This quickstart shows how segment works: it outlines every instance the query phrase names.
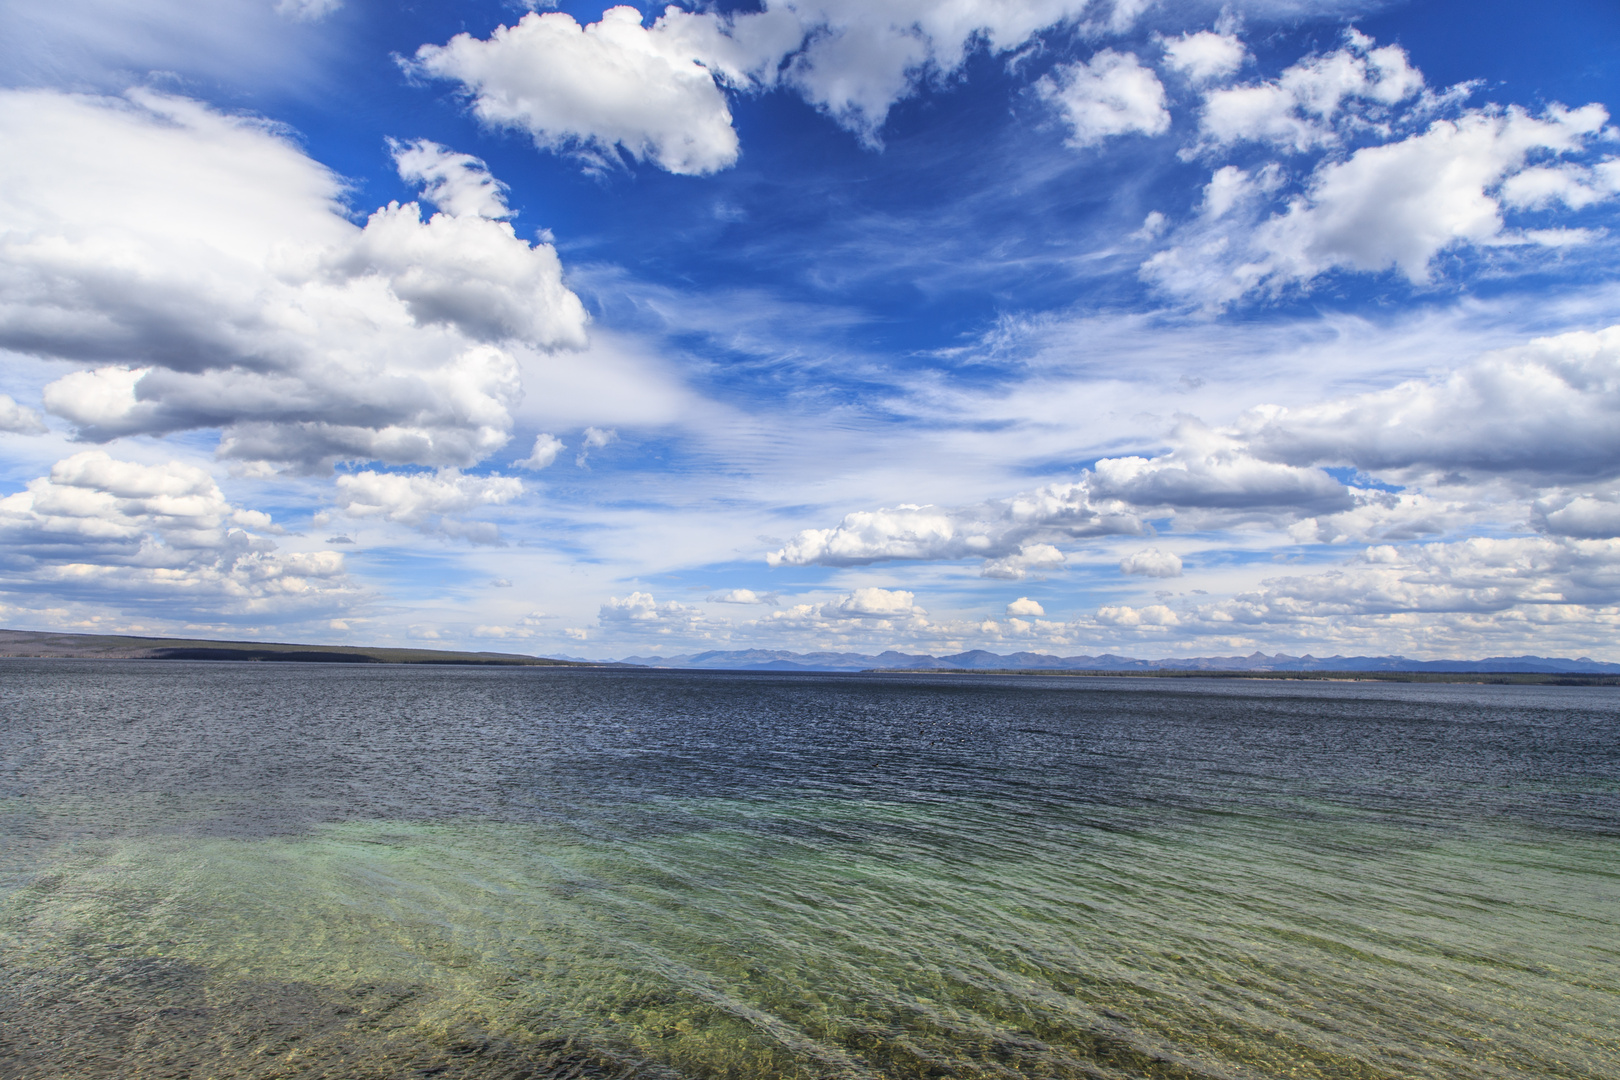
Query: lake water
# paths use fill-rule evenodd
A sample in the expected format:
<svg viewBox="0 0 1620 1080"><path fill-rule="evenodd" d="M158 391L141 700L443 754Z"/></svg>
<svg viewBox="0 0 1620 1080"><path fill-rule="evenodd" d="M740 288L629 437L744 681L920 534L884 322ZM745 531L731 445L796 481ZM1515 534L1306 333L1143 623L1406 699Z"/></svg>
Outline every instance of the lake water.
<svg viewBox="0 0 1620 1080"><path fill-rule="evenodd" d="M1620 692L1610 689L1028 677L878 676L0 660L0 1076L32 1077L1068 1077L1607 1078L1620 1077Z"/></svg>

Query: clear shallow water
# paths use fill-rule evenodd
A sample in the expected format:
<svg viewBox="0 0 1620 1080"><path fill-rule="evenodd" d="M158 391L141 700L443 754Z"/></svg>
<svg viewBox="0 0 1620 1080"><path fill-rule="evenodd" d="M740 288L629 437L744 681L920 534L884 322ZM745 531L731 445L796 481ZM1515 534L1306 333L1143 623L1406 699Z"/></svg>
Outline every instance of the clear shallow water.
<svg viewBox="0 0 1620 1080"><path fill-rule="evenodd" d="M0 1076L515 1077L1607 1077L1620 1072L1620 694L1606 689L969 677L889 677L0 661Z"/></svg>

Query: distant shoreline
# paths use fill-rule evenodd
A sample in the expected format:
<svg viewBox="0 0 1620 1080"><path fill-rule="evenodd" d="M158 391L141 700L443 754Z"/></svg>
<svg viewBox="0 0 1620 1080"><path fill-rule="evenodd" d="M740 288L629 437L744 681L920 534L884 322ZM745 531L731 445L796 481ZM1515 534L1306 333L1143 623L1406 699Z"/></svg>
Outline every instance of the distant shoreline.
<svg viewBox="0 0 1620 1080"><path fill-rule="evenodd" d="M668 667L632 662L566 660L507 653L107 635L97 635L0 629L0 659L66 659L270 662L565 668L764 674L1000 675L1110 678L1223 679L1507 685L1620 686L1620 674L1570 671L1403 671L1348 669L1284 670L1145 667L1127 669L901 667L880 667L839 669L739 667Z"/></svg>
<svg viewBox="0 0 1620 1080"><path fill-rule="evenodd" d="M1544 673L1459 671L1455 672L1339 671L1282 671L1182 669L1096 670L1012 669L953 669L880 668L868 670L870 674L1035 676L1150 679L1290 680L1306 681L1426 683L1494 685L1620 686L1620 675L1549 672Z"/></svg>

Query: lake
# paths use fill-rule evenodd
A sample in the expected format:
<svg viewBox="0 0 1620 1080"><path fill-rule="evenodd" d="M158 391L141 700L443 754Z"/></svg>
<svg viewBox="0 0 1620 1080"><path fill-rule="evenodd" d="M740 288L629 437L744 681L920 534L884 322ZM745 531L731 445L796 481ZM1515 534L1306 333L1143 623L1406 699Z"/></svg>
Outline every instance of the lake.
<svg viewBox="0 0 1620 1080"><path fill-rule="evenodd" d="M7 1077L844 1077L1607 1078L1620 1072L1620 690L1600 688L998 676L784 674L292 664L0 660L0 1075Z"/></svg>

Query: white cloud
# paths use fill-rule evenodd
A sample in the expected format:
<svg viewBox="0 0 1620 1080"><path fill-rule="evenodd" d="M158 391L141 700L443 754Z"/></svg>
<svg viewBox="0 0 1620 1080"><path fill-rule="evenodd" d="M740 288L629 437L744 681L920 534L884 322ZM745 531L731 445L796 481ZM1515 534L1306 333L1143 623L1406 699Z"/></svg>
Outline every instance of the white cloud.
<svg viewBox="0 0 1620 1080"><path fill-rule="evenodd" d="M0 3L0 68L9 86L46 85L119 90L150 74L198 83L228 84L239 93L269 90L302 93L327 89L325 67L342 41L314 19L297 17L301 11L324 14L341 6L326 0L149 0L134 5L124 0L55 0L49 3Z"/></svg>
<svg viewBox="0 0 1620 1080"><path fill-rule="evenodd" d="M930 623L925 609L917 604L915 594L905 590L891 590L879 587L861 587L833 600L818 604L804 603L773 611L735 629L745 635L771 637L790 635L799 640L818 637L828 640L873 642L876 635L911 637L914 641L918 635L937 635L943 629Z"/></svg>
<svg viewBox="0 0 1620 1080"><path fill-rule="evenodd" d="M49 591L105 604L161 602L172 612L206 611L211 619L223 614L282 611L347 604L358 594L346 579L342 555L332 552L275 554L275 544L260 534L278 531L267 514L231 505L206 470L177 461L151 465L115 459L103 451L90 449L55 463L48 476L29 481L25 490L0 500L0 586L12 592Z"/></svg>
<svg viewBox="0 0 1620 1080"><path fill-rule="evenodd" d="M1057 568L1065 562L1065 555L1050 543L1025 543L1014 553L986 561L979 571L982 577L1006 580L1023 580L1032 572L1038 573Z"/></svg>
<svg viewBox="0 0 1620 1080"><path fill-rule="evenodd" d="M1150 459L1138 456L1099 459L1086 482L1093 498L1118 500L1133 507L1236 512L1267 511L1318 513L1351 508L1353 502L1344 485L1318 469L1258 459L1239 438L1186 419L1172 432L1172 451Z"/></svg>
<svg viewBox="0 0 1620 1080"><path fill-rule="evenodd" d="M432 473L396 474L369 470L338 476L336 483L336 504L351 518L379 518L428 532L462 537L477 542L495 542L499 537L494 525L478 522L470 523L454 520L453 516L466 514L488 506L505 504L522 495L522 481L516 478L499 476L469 477L451 467Z"/></svg>
<svg viewBox="0 0 1620 1080"><path fill-rule="evenodd" d="M1588 643L1620 622L1620 541L1477 537L1459 541L1398 547L1377 545L1343 567L1311 575L1267 580L1256 590L1180 612L1181 622L1220 632L1280 628L1349 640L1371 637L1416 643L1420 652L1455 652L1470 642L1506 638L1520 648L1526 634L1543 634L1550 640L1562 631Z"/></svg>
<svg viewBox="0 0 1620 1080"><path fill-rule="evenodd" d="M1088 0L965 0L944 4L926 0L890 0L884 4L852 0L790 0L770 3L770 10L786 9L795 12L809 36L803 50L795 56L784 78L808 100L869 141L875 139L893 105L930 78L946 76L961 67L971 49L982 43L993 55L1020 47L1044 28L1076 20L1096 6ZM1115 4L1120 23L1127 26L1138 4Z"/></svg>
<svg viewBox="0 0 1620 1080"><path fill-rule="evenodd" d="M1092 506L1085 483L1053 485L1007 499L959 508L911 505L849 513L835 528L802 530L780 549L766 557L771 566L822 564L846 567L896 559L928 560L979 557L992 560L1020 554L1026 542L1041 543L1038 537L1061 535L1075 537L1141 532L1141 521L1120 503Z"/></svg>
<svg viewBox="0 0 1620 1080"><path fill-rule="evenodd" d="M1280 171L1273 166L1254 174L1235 166L1228 165L1217 169L1204 189L1201 210L1205 219L1218 220L1257 197L1275 189L1281 181Z"/></svg>
<svg viewBox="0 0 1620 1080"><path fill-rule="evenodd" d="M766 558L770 565L857 566L886 560L980 560L983 576L1017 579L1029 571L1063 564L1063 547L1078 539L1143 534L1149 520L1167 518L1175 530L1220 530L1243 526L1285 533L1293 543L1403 542L1485 528L1521 530L1531 526L1554 535L1599 538L1613 535L1620 476L1620 330L1619 326L1593 332L1572 332L1493 352L1444 374L1311 404L1253 407L1229 427L1214 428L1184 417L1159 455L1103 458L1072 482L963 507L909 505L850 513L833 528L802 530ZM1183 572L1180 555L1151 548L1118 555L1123 573L1175 578ZM1331 466L1356 471L1348 485L1324 470Z"/></svg>
<svg viewBox="0 0 1620 1080"><path fill-rule="evenodd" d="M1204 82L1228 78L1240 69L1247 55L1245 45L1233 34L1223 34L1210 31L1195 32L1164 40L1165 66L1184 75L1195 82Z"/></svg>
<svg viewBox="0 0 1620 1080"><path fill-rule="evenodd" d="M1229 164L1215 168L1197 216L1168 231L1168 245L1141 265L1142 277L1166 290L1218 308L1251 294L1306 287L1330 271L1397 272L1414 285L1429 283L1436 258L1452 250L1586 245L1598 239L1593 230L1561 228L1511 229L1506 210L1579 209L1616 193L1620 169L1610 174L1607 161L1589 164L1567 158L1589 152L1600 138L1608 115L1599 104L1571 110L1554 103L1537 117L1516 106L1460 109L1470 86L1435 95L1398 46L1379 46L1352 29L1344 48L1291 66L1276 80L1206 91L1200 122L1201 143L1182 152L1187 158L1224 152L1238 142L1256 142L1295 154L1320 153L1313 167L1296 177L1276 162L1248 169Z"/></svg>
<svg viewBox="0 0 1620 1080"><path fill-rule="evenodd" d="M553 435L542 433L536 437L530 454L525 458L512 462L513 466L533 471L538 471L546 468L553 464L560 452L566 448L564 443Z"/></svg>
<svg viewBox="0 0 1620 1080"><path fill-rule="evenodd" d="M603 429L595 427L588 427L584 430L580 451L576 457L575 462L577 466L582 467L586 466L590 452L595 449L604 448L618 439L617 432L611 429Z"/></svg>
<svg viewBox="0 0 1620 1080"><path fill-rule="evenodd" d="M1580 495L1566 499L1542 499L1535 508L1539 526L1546 532L1558 536L1587 539L1608 539L1620 537L1620 491L1611 490L1605 493Z"/></svg>
<svg viewBox="0 0 1620 1080"><path fill-rule="evenodd" d="M581 152L599 164L617 150L680 174L705 174L731 166L740 152L722 84L746 91L785 85L872 144L893 106L925 82L956 72L974 47L1000 53L1022 46L1043 28L1076 20L1096 6L1091 0L968 0L944 5L927 0L768 0L762 11L727 15L669 7L648 27L636 8L613 7L597 22L582 27L565 13L530 13L484 40L460 34L444 45L423 45L410 67L421 74L458 81L472 98L473 112L487 125L524 130L541 148ZM1126 32L1145 5L1138 0L1118 0L1111 8L1108 31Z"/></svg>
<svg viewBox="0 0 1620 1080"><path fill-rule="evenodd" d="M1620 190L1620 169L1610 168L1617 162L1605 161L1592 168L1570 163L1552 167L1541 166L1526 168L1510 177L1501 184L1499 192L1502 204L1517 209L1545 209L1558 202L1568 209L1576 210L1609 197Z"/></svg>
<svg viewBox="0 0 1620 1080"><path fill-rule="evenodd" d="M1099 608L1096 620L1103 625L1121 627L1176 627L1182 620L1172 609L1162 604L1146 606L1140 609L1127 605L1112 605Z"/></svg>
<svg viewBox="0 0 1620 1080"><path fill-rule="evenodd" d="M604 11L601 21L582 27L564 12L528 13L511 27L500 26L486 41L462 33L443 46L424 45L415 55L415 71L460 82L472 96L473 113L486 125L524 130L543 149L581 148L606 156L619 147L637 159L648 159L672 173L695 175L729 167L738 157L738 144L725 98L709 72L662 20L644 29L638 9L620 6Z"/></svg>
<svg viewBox="0 0 1620 1080"><path fill-rule="evenodd" d="M1160 211L1151 211L1146 215L1140 228L1128 238L1135 240L1150 241L1157 239L1164 231L1168 223L1166 215Z"/></svg>
<svg viewBox="0 0 1620 1080"><path fill-rule="evenodd" d="M1142 65L1134 54L1104 49L1087 61L1059 67L1036 84L1041 96L1057 105L1071 129L1070 146L1083 147L1097 144L1109 137L1135 133L1154 135L1168 131L1170 122L1164 89L1152 71Z"/></svg>
<svg viewBox="0 0 1620 1080"><path fill-rule="evenodd" d="M506 441L519 388L511 347L551 349L584 344L585 312L565 286L554 250L520 241L506 222L441 214L423 223L416 205L389 205L357 229L342 212L342 183L265 122L220 114L192 101L140 91L120 100L41 92L0 91L0 348L88 365L45 389L45 404L91 439L220 428L224 456L318 468L340 459L445 465L471 465Z"/></svg>
<svg viewBox="0 0 1620 1080"><path fill-rule="evenodd" d="M426 139L418 139L408 144L390 140L390 147L399 175L408 182L421 184L422 197L452 216L500 219L513 216L505 201L506 186L491 175L484 161L471 155L456 152Z"/></svg>
<svg viewBox="0 0 1620 1080"><path fill-rule="evenodd" d="M1440 377L1408 381L1384 390L1297 408L1258 410L1243 420L1244 437L1256 453L1273 460L1298 464L1341 464L1378 472L1450 473L1462 470L1489 475L1519 475L1542 483L1620 476L1620 325L1595 332L1574 332L1538 339L1519 347L1498 351Z"/></svg>
<svg viewBox="0 0 1620 1080"><path fill-rule="evenodd" d="M1005 614L1009 616L1043 616L1047 613L1039 602L1026 597L1020 597L1006 605Z"/></svg>
<svg viewBox="0 0 1620 1080"><path fill-rule="evenodd" d="M773 593L762 594L749 589L734 588L708 597L709 602L743 605L766 605L773 606L779 602L779 597Z"/></svg>
<svg viewBox="0 0 1620 1080"><path fill-rule="evenodd" d="M1050 485L1008 498L958 508L912 505L849 513L836 528L803 530L767 558L769 565L862 565L880 561L984 558L983 576L1019 580L1032 569L1052 568L1065 559L1054 543L1088 537L1142 534L1145 517L1160 513L1184 517L1210 527L1248 521L1291 522L1305 516L1351 510L1357 503L1349 489L1319 469L1257 458L1238 437L1185 419L1172 433L1172 450L1154 457L1131 456L1101 459L1075 482Z"/></svg>
<svg viewBox="0 0 1620 1080"><path fill-rule="evenodd" d="M1306 193L1261 227L1255 243L1266 258L1263 276L1283 281L1307 281L1333 268L1375 272L1395 268L1414 284L1429 281L1432 258L1453 245L1490 243L1504 233L1500 205L1488 191L1523 164L1533 151L1560 153L1580 148L1585 137L1600 131L1607 115L1600 107L1589 106L1575 111L1551 109L1539 120L1514 107L1497 114L1477 110L1456 121L1437 121L1424 133L1399 142L1360 149L1347 160L1318 168Z"/></svg>
<svg viewBox="0 0 1620 1080"><path fill-rule="evenodd" d="M1370 40L1352 32L1349 48L1296 65L1275 82L1208 92L1202 123L1205 153L1239 140L1256 140L1295 152L1326 151L1299 184L1274 163L1253 171L1229 165L1215 169L1198 216L1169 233L1169 246L1144 262L1141 276L1167 290L1218 308L1251 293L1275 293L1311 283L1331 271L1397 272L1415 285L1429 282L1436 258L1447 251L1522 245L1557 247L1593 241L1588 229L1510 229L1503 210L1584 206L1614 194L1603 166L1555 160L1590 150L1608 116L1598 104L1573 110L1552 104L1536 117L1517 107L1454 110L1459 94L1436 96L1423 89L1421 77L1396 47L1373 48ZM1433 118L1441 109L1454 112L1450 118Z"/></svg>
<svg viewBox="0 0 1620 1080"><path fill-rule="evenodd" d="M342 7L344 0L275 0L274 9L278 14L296 21L319 21Z"/></svg>
<svg viewBox="0 0 1620 1080"><path fill-rule="evenodd" d="M863 587L856 589L836 602L822 605L821 614L827 618L892 619L926 615L926 611L915 604L915 594L902 590L891 590L875 587Z"/></svg>
<svg viewBox="0 0 1620 1080"><path fill-rule="evenodd" d="M1405 541L1451 533L1482 524L1521 517L1520 508L1511 498L1504 500L1501 491L1491 491L1486 485L1442 483L1436 496L1417 490L1390 492L1377 489L1351 489L1356 505L1348 510L1304 518L1288 527L1287 533L1294 542L1336 544Z"/></svg>
<svg viewBox="0 0 1620 1080"><path fill-rule="evenodd" d="M42 433L47 430L40 415L34 410L21 405L8 395L0 394L0 432L29 435Z"/></svg>
<svg viewBox="0 0 1620 1080"><path fill-rule="evenodd" d="M1183 570L1182 560L1175 553L1163 551L1157 548L1148 548L1129 555L1119 563L1119 567L1122 573L1129 575L1140 575L1157 578L1170 578L1181 577Z"/></svg>
<svg viewBox="0 0 1620 1080"><path fill-rule="evenodd" d="M658 603L652 594L636 591L624 598L612 597L600 607L598 621L602 629L619 634L689 635L702 632L707 620L700 610L672 601Z"/></svg>
<svg viewBox="0 0 1620 1080"><path fill-rule="evenodd" d="M327 266L348 278L363 280L374 275L385 281L419 326L443 325L475 340L498 342L512 340L548 349L584 346L585 315L579 301L561 281L561 265L551 245L530 245L516 237L511 224L482 217L437 213L424 223L417 204L391 204L374 212L350 248L327 259Z"/></svg>
<svg viewBox="0 0 1620 1080"><path fill-rule="evenodd" d="M1373 47L1372 40L1350 29L1346 47L1328 54L1309 58L1285 70L1278 79L1237 87L1210 90L1205 97L1199 125L1205 137L1215 145L1256 140L1299 152L1338 141L1342 137L1335 120L1360 128L1383 120L1382 111L1417 96L1423 89L1423 75L1411 66L1405 51L1396 46ZM1351 110L1348 119L1340 113Z"/></svg>

